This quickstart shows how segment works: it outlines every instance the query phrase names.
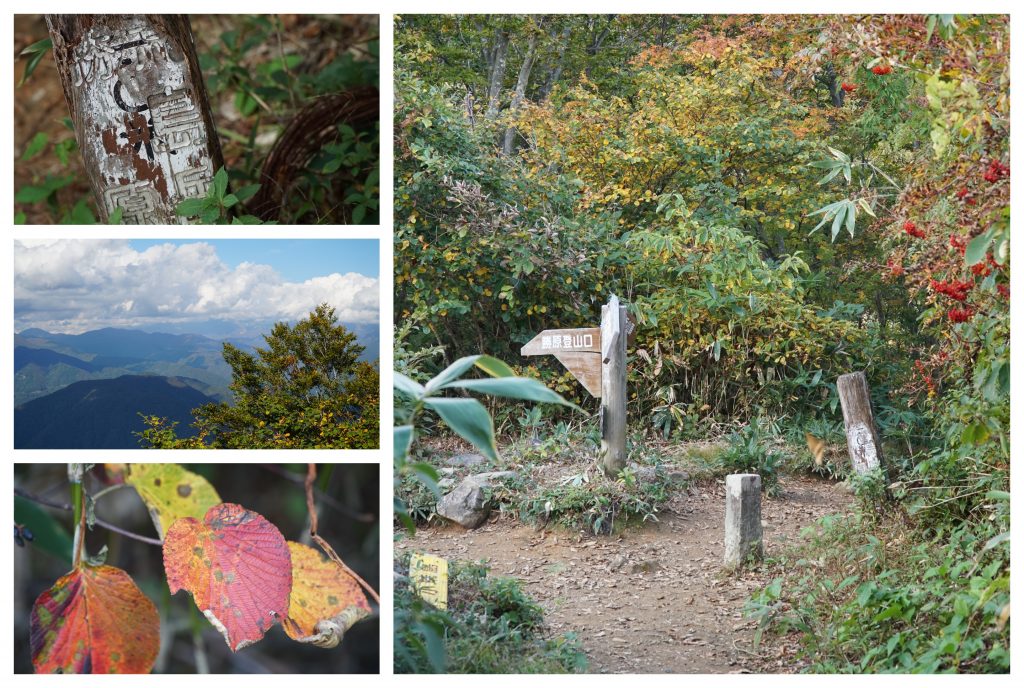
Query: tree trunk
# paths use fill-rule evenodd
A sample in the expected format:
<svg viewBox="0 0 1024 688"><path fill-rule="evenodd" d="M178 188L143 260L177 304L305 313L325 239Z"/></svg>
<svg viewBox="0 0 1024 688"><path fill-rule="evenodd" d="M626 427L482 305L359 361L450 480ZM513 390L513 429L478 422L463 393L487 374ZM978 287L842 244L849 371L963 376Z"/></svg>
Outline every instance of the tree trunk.
<svg viewBox="0 0 1024 688"><path fill-rule="evenodd" d="M538 101L543 101L547 99L556 84L560 79L564 68L565 58L569 42L571 31L571 25L567 24L561 34L556 61L538 95Z"/></svg>
<svg viewBox="0 0 1024 688"><path fill-rule="evenodd" d="M870 395L865 375L862 371L839 376L837 380L837 389L843 413L851 464L856 473L863 474L884 466L879 436L874 421L870 400Z"/></svg>
<svg viewBox="0 0 1024 688"><path fill-rule="evenodd" d="M512 116L518 111L524 99L526 89L536 56L537 40L537 35L535 31L530 36L526 53L518 75L516 87L509 111ZM505 156L510 155L513 147L515 132L515 127L510 125L505 131L502 151Z"/></svg>
<svg viewBox="0 0 1024 688"><path fill-rule="evenodd" d="M166 224L187 222L173 211L183 199L205 196L215 171L224 164L188 20L185 15L82 15L46 15L56 63L90 184L103 222L120 207L124 224Z"/></svg>
<svg viewBox="0 0 1024 688"><path fill-rule="evenodd" d="M488 106L486 112L486 119L491 120L495 119L498 115L500 103L500 97L503 86L507 62L507 55L509 40L509 32L502 30L495 36L495 43L491 51L489 62L490 68L488 94Z"/></svg>

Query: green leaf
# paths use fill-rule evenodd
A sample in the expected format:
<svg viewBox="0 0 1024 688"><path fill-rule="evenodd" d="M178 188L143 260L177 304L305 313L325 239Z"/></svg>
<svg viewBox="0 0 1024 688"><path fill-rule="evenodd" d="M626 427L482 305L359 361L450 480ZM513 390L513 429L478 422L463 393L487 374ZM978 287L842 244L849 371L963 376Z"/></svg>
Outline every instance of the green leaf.
<svg viewBox="0 0 1024 688"><path fill-rule="evenodd" d="M965 444L981 444L989 438L990 433L988 427L983 423L974 423L965 428L961 436L961 441Z"/></svg>
<svg viewBox="0 0 1024 688"><path fill-rule="evenodd" d="M199 214L200 221L205 224L215 224L221 215L220 208L210 206L206 206Z"/></svg>
<svg viewBox="0 0 1024 688"><path fill-rule="evenodd" d="M989 230L973 238L966 248L965 255L965 262L968 267L972 266L984 260L993 238L993 232Z"/></svg>
<svg viewBox="0 0 1024 688"><path fill-rule="evenodd" d="M16 494L14 500L14 522L29 529L34 537L29 546L35 547L71 565L72 538L62 525L46 511L36 504Z"/></svg>
<svg viewBox="0 0 1024 688"><path fill-rule="evenodd" d="M440 389L448 383L458 378L474 366L475 362L479 359L480 355L473 355L460 358L447 367L443 371L426 383L425 390L428 395Z"/></svg>
<svg viewBox="0 0 1024 688"><path fill-rule="evenodd" d="M234 192L235 197L237 198L239 202L243 202L254 196L259 191L261 184L250 184L242 187Z"/></svg>
<svg viewBox="0 0 1024 688"><path fill-rule="evenodd" d="M230 208L238 203L238 199L236 195L232 194L229 194L224 197L222 201L222 205L226 208Z"/></svg>
<svg viewBox="0 0 1024 688"><path fill-rule="evenodd" d="M1009 542L1011 533L1008 530L989 539L982 550L983 553L994 548L1004 542Z"/></svg>
<svg viewBox="0 0 1024 688"><path fill-rule="evenodd" d="M515 372L506 364L501 360L491 356L486 355L482 355L475 361L474 365L488 374L493 377L510 377L515 376Z"/></svg>
<svg viewBox="0 0 1024 688"><path fill-rule="evenodd" d="M539 402L559 404L580 410L576 405L566 400L558 394L537 380L523 377L502 377L468 380L456 380L447 384L442 388L458 388L489 395Z"/></svg>
<svg viewBox="0 0 1024 688"><path fill-rule="evenodd" d="M21 51L20 56L29 56L24 72L18 86L23 85L30 77L34 72L39 63L48 50L52 49L52 40L47 38L36 42Z"/></svg>
<svg viewBox="0 0 1024 688"><path fill-rule="evenodd" d="M414 429L412 425L394 426L393 433L393 439L394 443L393 452L393 458L396 465L403 463L408 457L411 446L414 433Z"/></svg>
<svg viewBox="0 0 1024 688"><path fill-rule="evenodd" d="M393 388L407 395L413 399L417 400L423 397L426 392L424 386L404 374L394 371L393 376Z"/></svg>
<svg viewBox="0 0 1024 688"><path fill-rule="evenodd" d="M122 224L123 212L123 208L119 207L109 214L107 223L111 225L118 225Z"/></svg>
<svg viewBox="0 0 1024 688"><path fill-rule="evenodd" d="M213 190L216 198L223 199L226 193L229 179L225 168L221 167L214 176L213 183Z"/></svg>
<svg viewBox="0 0 1024 688"><path fill-rule="evenodd" d="M15 214L14 220L14 224L18 225L22 225L26 224L27 220L27 215L23 212L20 211Z"/></svg>
<svg viewBox="0 0 1024 688"><path fill-rule="evenodd" d="M843 221L849 209L844 205L837 209L831 228L831 241L834 243L842 226Z"/></svg>
<svg viewBox="0 0 1024 688"><path fill-rule="evenodd" d="M47 187L33 186L28 186L20 188L15 195L15 201L21 203L36 203L44 200L50 196L53 190Z"/></svg>
<svg viewBox="0 0 1024 688"><path fill-rule="evenodd" d="M22 156L22 161L26 161L29 160L43 150L49 141L49 136L44 132L39 132L31 139Z"/></svg>
<svg viewBox="0 0 1024 688"><path fill-rule="evenodd" d="M494 461L498 460L492 419L482 404L475 399L457 398L437 398L427 397L423 402L438 414L443 421L455 432L468 441L488 458Z"/></svg>
<svg viewBox="0 0 1024 688"><path fill-rule="evenodd" d="M187 198L178 203L175 209L175 213L180 216L184 216L189 217L197 215L202 211L205 206L205 199L199 198Z"/></svg>

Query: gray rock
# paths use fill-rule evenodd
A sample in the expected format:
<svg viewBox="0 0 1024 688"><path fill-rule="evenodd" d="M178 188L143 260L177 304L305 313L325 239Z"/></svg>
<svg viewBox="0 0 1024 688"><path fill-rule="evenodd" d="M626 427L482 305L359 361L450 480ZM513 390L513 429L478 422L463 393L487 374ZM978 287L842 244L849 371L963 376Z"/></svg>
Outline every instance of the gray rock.
<svg viewBox="0 0 1024 688"><path fill-rule="evenodd" d="M456 523L468 529L475 529L485 522L490 512L490 506L487 501L482 487L468 478L441 499L436 506L436 513L443 518Z"/></svg>
<svg viewBox="0 0 1024 688"><path fill-rule="evenodd" d="M516 473L513 471L491 471L468 476L464 482L471 482L481 487L485 487L489 486L494 482L509 478L515 477Z"/></svg>
<svg viewBox="0 0 1024 688"><path fill-rule="evenodd" d="M462 467L469 467L482 466L488 463L487 459L483 455L476 453L455 455L448 458L446 462L449 466Z"/></svg>
<svg viewBox="0 0 1024 688"><path fill-rule="evenodd" d="M724 561L727 568L736 569L752 561L760 561L763 557L763 536L761 516L761 480L758 474L731 474L726 477L726 504L724 545L725 549Z"/></svg>

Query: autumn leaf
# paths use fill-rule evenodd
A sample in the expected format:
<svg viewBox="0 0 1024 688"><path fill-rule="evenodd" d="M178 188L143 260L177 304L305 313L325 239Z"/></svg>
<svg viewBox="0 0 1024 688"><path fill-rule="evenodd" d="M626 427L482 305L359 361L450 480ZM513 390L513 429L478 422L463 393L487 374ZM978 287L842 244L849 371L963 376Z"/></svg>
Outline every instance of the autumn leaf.
<svg viewBox="0 0 1024 688"><path fill-rule="evenodd" d="M30 644L34 668L37 673L150 673L156 659L160 644L159 616L153 603L142 593L128 574L122 570L111 566L94 567L86 565L74 570L59 579L53 587L40 595L33 606L30 619Z"/></svg>
<svg viewBox="0 0 1024 688"><path fill-rule="evenodd" d="M223 635L229 647L235 651L259 641L277 618L286 616L292 583L292 567L287 543L277 528L260 515L235 504L225 503L209 508L203 521L190 517L178 519L167 531L163 547L164 565L171 594L184 589L192 594L197 606Z"/></svg>
<svg viewBox="0 0 1024 688"><path fill-rule="evenodd" d="M293 584L287 617L281 621L285 631L294 640L327 648L335 647L341 640L345 632L355 623L371 613L370 606L357 581L337 564L312 547L289 540L288 545L291 553Z"/></svg>
<svg viewBox="0 0 1024 688"><path fill-rule="evenodd" d="M189 471L176 464L130 464L127 469L125 482L134 487L148 508L158 534L162 537L168 528L179 518L190 517L201 519L211 507L221 502L219 495L205 478Z"/></svg>

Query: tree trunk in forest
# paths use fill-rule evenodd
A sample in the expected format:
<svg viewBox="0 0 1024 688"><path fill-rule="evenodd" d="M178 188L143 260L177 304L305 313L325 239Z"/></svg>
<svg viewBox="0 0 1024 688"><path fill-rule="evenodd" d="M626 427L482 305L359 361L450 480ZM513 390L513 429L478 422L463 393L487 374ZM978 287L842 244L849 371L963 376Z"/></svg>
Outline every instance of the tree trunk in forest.
<svg viewBox="0 0 1024 688"><path fill-rule="evenodd" d="M538 97L539 102L547 99L554 87L556 83L560 80L564 67L565 58L569 42L571 31L571 26L567 25L563 30L561 34L561 38L558 45L558 51L554 67L550 71L544 84L541 88Z"/></svg>
<svg viewBox="0 0 1024 688"><path fill-rule="evenodd" d="M529 39L527 50L519 72L513 98L509 110L510 115L514 116L520 107L524 98L530 75L536 58L537 36L534 32ZM504 155L510 155L512 151L516 129L510 125L505 132L502 150Z"/></svg>
<svg viewBox="0 0 1024 688"><path fill-rule="evenodd" d="M497 117L500 106L500 97L503 86L507 62L507 54L510 34L506 31L499 31L495 38L495 42L490 54L489 68L488 104L485 117L490 121Z"/></svg>
<svg viewBox="0 0 1024 688"><path fill-rule="evenodd" d="M205 196L215 171L224 164L187 15L46 15L58 71L101 220L105 221L119 208L122 212L121 221L126 224L157 224L186 223L173 210L184 199Z"/></svg>

